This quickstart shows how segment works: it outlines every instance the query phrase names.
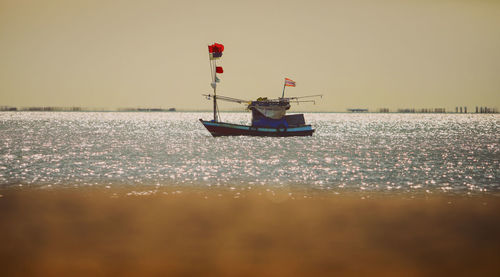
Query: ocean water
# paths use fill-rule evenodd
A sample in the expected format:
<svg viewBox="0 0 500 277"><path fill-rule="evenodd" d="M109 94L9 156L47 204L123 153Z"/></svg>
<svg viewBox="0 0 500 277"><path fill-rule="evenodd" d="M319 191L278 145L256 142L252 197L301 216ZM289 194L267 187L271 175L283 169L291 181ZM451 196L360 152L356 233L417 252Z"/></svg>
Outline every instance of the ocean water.
<svg viewBox="0 0 500 277"><path fill-rule="evenodd" d="M253 137L225 137L213 138L197 119L211 119L211 113L179 112L168 113L112 112L1 112L0 117L0 188L21 187L72 187L101 186L112 187L183 186L207 188L220 187L233 189L265 187L286 187L335 193L350 191L418 193L489 194L496 195L500 194L500 115L468 114L377 114L305 113L305 119L317 130L312 137L271 138ZM250 113L221 113L223 121L246 124L250 121Z"/></svg>

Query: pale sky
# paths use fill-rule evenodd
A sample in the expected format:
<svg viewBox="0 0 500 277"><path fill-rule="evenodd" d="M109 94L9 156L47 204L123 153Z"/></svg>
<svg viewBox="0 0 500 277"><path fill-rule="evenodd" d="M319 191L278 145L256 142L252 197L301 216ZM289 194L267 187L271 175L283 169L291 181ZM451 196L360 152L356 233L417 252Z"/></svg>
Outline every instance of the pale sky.
<svg viewBox="0 0 500 277"><path fill-rule="evenodd" d="M260 96L277 97L281 95L284 77L296 80L297 88L287 88L287 97L322 93L324 97L314 105L302 103L298 109L316 111L343 111L347 108L428 108L443 107L453 111L455 106L468 106L471 111L476 106L500 107L500 1L403 0L275 1L220 1L185 1L27 0L0 0L0 106L71 106L115 108L120 107L175 107L181 110L211 110L211 103L200 95L211 91L207 45L216 42L225 44L225 51L220 63L224 70L217 93L237 98L254 99ZM241 109L240 104L222 104L222 109Z"/></svg>

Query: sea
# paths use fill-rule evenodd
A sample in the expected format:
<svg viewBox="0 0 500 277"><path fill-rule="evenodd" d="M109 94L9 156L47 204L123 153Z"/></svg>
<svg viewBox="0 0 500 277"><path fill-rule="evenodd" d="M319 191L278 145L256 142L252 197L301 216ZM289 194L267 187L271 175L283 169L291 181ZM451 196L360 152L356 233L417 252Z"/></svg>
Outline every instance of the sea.
<svg viewBox="0 0 500 277"><path fill-rule="evenodd" d="M435 193L466 195L500 195L500 114L483 114L305 113L305 120L317 131L310 137L267 138L263 137L212 137L198 119L211 119L212 112L0 112L0 189L20 188L82 188L92 186L107 188L124 188L137 189L155 187L195 188L206 189L221 188L234 190L287 188L329 194L338 194L355 192L420 194ZM250 113L222 112L221 119L226 122L250 124Z"/></svg>

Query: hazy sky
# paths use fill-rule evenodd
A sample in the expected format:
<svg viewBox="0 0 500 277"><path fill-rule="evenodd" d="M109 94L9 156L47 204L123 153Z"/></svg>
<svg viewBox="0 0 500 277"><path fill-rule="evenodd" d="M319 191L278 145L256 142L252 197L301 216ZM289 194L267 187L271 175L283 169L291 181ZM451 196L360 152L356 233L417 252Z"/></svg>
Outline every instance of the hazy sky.
<svg viewBox="0 0 500 277"><path fill-rule="evenodd" d="M467 1L424 0L366 1L356 0L334 1L301 0L275 1L188 1L28 0L0 0L0 105L25 106L142 107L172 107L189 110L211 109L211 104L200 95L211 91L207 45L216 42L225 44L225 52L220 64L224 67L218 92L231 97L254 99L260 96L277 97L281 95L284 76L297 81L297 88L287 88L287 96L295 96L322 93L325 97L315 105L299 105L304 110L339 111L352 107L375 109L385 107L393 109L409 107L422 108L444 107L450 110L456 106L467 105L471 109L476 105L500 107L500 1L473 0ZM221 107L228 109L241 108L238 104L228 103Z"/></svg>

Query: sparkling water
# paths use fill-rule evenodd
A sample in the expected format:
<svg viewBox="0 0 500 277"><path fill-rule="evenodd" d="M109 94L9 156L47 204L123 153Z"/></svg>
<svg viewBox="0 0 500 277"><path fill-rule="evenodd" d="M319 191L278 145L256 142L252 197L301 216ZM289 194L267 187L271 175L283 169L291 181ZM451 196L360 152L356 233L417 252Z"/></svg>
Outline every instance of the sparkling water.
<svg viewBox="0 0 500 277"><path fill-rule="evenodd" d="M358 114L336 113L305 113L305 120L317 130L312 137L267 138L263 137L223 137L213 138L197 119L211 119L213 113L176 112L1 112L0 117L0 187L77 187L93 185L112 186L178 186L243 188L270 187L291 187L338 193L345 191L364 191L422 193L444 192L461 194L474 193L498 194L500 190L500 148L499 115L471 114ZM222 121L241 124L250 124L250 113L221 113Z"/></svg>

